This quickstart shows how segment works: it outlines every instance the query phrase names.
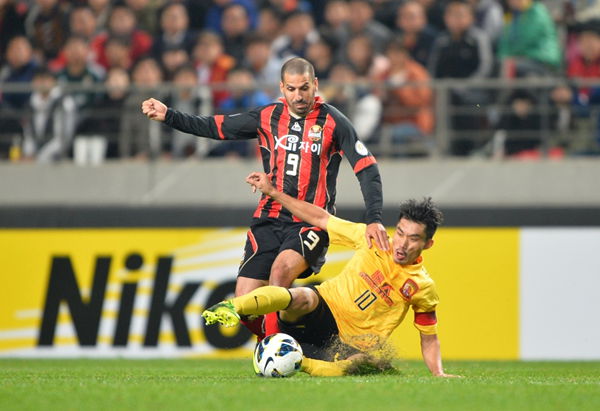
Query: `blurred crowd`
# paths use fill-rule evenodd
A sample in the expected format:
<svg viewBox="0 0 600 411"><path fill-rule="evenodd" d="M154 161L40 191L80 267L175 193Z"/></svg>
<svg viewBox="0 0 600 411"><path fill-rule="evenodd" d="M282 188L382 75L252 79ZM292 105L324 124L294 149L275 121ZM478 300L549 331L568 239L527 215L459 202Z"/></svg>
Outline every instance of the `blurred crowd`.
<svg viewBox="0 0 600 411"><path fill-rule="evenodd" d="M184 112L208 115L240 112L278 99L279 68L291 56L302 56L314 64L320 83L320 94L352 120L360 137L375 148L385 140L388 148L418 145L429 149L436 144L435 134L440 115L436 81L447 79L473 80L446 87L446 129L449 140L446 152L453 155L536 156L545 153L596 154L600 137L600 1L592 0L323 0L73 0L0 0L0 159L50 161L72 157L78 163L98 163L107 158L178 158L214 156L246 157L256 155L253 142L216 143L184 134L147 120L140 112L141 101L152 96ZM519 86L486 88L484 79L514 81ZM552 79L537 88L535 79ZM582 139L575 138L581 128Z"/></svg>

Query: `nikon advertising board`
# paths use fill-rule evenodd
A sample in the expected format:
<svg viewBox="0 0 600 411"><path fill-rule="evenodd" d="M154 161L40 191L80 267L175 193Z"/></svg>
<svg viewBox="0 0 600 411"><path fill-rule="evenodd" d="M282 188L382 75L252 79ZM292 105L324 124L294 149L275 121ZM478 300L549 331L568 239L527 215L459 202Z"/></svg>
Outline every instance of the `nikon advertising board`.
<svg viewBox="0 0 600 411"><path fill-rule="evenodd" d="M23 357L137 357L248 356L254 345L254 338L242 327L227 329L217 326L205 327L200 314L204 308L233 295L237 268L242 256L246 228L176 229L0 229L1 298L0 311L0 356ZM538 277L553 275L547 266L539 267L526 256L537 251L537 234L549 248L548 235L556 232L564 240L563 231L548 230L527 235L526 251L522 244L523 229L509 228L444 228L437 233L435 246L424 253L426 267L437 283L440 302L438 313L440 335L444 358L515 359L522 357L522 346L535 347L535 333L520 328L524 318L536 317L536 293L518 289L524 275L534 283ZM418 334L410 313L392 339L401 358L420 358ZM352 250L332 246L322 274L297 283L318 282L336 274L352 254ZM519 303L525 297L529 311L524 312ZM597 348L587 353L587 357L600 356ZM592 232L597 243L600 231ZM560 357L560 353L549 352L549 356ZM525 343L522 336L532 334ZM521 273L525 265L528 273Z"/></svg>

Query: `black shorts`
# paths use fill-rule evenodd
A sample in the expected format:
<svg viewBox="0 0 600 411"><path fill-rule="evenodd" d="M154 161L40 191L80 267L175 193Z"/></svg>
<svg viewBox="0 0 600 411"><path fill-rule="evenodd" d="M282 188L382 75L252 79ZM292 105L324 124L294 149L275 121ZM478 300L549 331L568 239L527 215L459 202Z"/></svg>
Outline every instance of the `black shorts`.
<svg viewBox="0 0 600 411"><path fill-rule="evenodd" d="M281 251L288 249L295 250L304 257L310 267L297 277L306 278L314 273L318 273L325 261L325 256L329 242L327 232L319 228L303 223L282 222L277 220L263 220L252 224L247 234L247 239L244 252L244 256L238 272L238 276L268 281L274 260Z"/></svg>
<svg viewBox="0 0 600 411"><path fill-rule="evenodd" d="M279 331L295 338L300 344L306 357L329 361L344 359L361 351L339 341L339 331L336 321L331 312L329 307L318 292L315 287L309 286L318 295L319 301L317 308L294 323L287 323L278 318Z"/></svg>

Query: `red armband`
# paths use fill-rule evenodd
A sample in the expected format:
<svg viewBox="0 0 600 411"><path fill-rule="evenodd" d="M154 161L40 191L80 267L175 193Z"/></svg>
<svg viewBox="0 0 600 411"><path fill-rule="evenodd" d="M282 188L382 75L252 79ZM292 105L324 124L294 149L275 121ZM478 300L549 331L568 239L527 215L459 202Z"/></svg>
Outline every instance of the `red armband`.
<svg viewBox="0 0 600 411"><path fill-rule="evenodd" d="M419 313L415 312L415 323L422 326L428 326L437 324L437 319L435 310L431 312Z"/></svg>

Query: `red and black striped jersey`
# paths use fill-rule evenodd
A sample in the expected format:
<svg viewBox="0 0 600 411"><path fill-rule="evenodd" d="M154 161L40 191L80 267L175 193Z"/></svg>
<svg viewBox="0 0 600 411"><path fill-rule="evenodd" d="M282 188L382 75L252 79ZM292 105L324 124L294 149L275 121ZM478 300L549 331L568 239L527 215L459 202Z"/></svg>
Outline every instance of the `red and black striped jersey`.
<svg viewBox="0 0 600 411"><path fill-rule="evenodd" d="M204 137L223 140L236 140L257 138L264 171L271 176L271 181L276 188L296 198L312 203L335 214L336 181L342 154L346 156L359 180L366 207L366 223L381 222L382 197L381 182L376 160L357 136L353 126L345 116L332 106L323 102L320 97L316 97L313 110L304 117L297 117L290 112L284 99L274 103L243 113L229 115L195 116L168 109L165 123L178 130ZM273 218L285 221L300 221L272 199L263 195L254 214L257 219Z"/></svg>

